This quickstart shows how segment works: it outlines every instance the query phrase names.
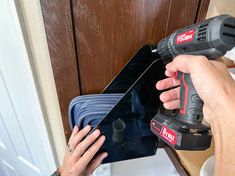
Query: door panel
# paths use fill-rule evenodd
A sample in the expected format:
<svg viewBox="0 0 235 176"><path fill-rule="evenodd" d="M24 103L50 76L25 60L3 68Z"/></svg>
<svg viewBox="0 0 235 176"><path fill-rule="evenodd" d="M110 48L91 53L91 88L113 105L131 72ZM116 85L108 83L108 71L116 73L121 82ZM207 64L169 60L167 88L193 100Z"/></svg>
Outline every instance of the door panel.
<svg viewBox="0 0 235 176"><path fill-rule="evenodd" d="M33 162L32 157L31 159L30 154L28 146L26 142L25 141L25 137L23 133L22 132L22 128L20 125L19 120L15 111L14 105L12 105L11 100L7 91L4 80L3 80L1 72L0 73L0 98L1 96L0 103L0 107L4 107L1 109L0 120L0 124L1 128L0 130L1 134L6 134L3 136L4 140L2 141L8 141L8 145L6 146L17 146L19 147L14 147L10 152L15 154L16 156L20 156L26 160L30 161L28 162Z"/></svg>
<svg viewBox="0 0 235 176"><path fill-rule="evenodd" d="M4 167L4 172L6 176L18 176L17 172L16 171L13 166L9 165L9 163L4 160L0 160L2 161L3 169Z"/></svg>
<svg viewBox="0 0 235 176"><path fill-rule="evenodd" d="M0 114L0 133L1 139L0 152L1 158L3 158L2 162L5 173L9 173L9 176L16 171L22 175L27 173L32 175L42 175L40 170L37 166L39 165L33 160L34 154L33 156L34 151L30 150L29 144L33 142L29 138L26 140L27 136L24 134L28 133L32 133L26 129L23 130L22 124L27 123L27 121L18 118L17 111L14 104L9 92L9 88L4 80L1 70L4 70L6 74L6 70L0 68L0 105L1 109ZM16 96L15 99L19 99L19 95L18 98ZM18 74L18 79L21 76ZM39 150L34 152L41 152ZM5 62L7 65L4 66L10 65ZM9 80L9 76L7 79ZM23 104L20 106L24 106ZM32 123L28 125L32 125ZM12 87L15 88L17 87Z"/></svg>
<svg viewBox="0 0 235 176"><path fill-rule="evenodd" d="M76 42L79 67L81 90L83 94L100 92L108 84L127 62L135 52L142 46L149 43L156 43L161 39L175 30L181 27L191 24L195 21L199 0L125 0L121 1L105 0L96 1L90 0L85 1L81 0L73 0L72 2Z"/></svg>
<svg viewBox="0 0 235 176"><path fill-rule="evenodd" d="M169 18L168 18L166 34L168 35L170 34L176 30L185 26L187 26L197 21L197 11L199 7L199 0L171 0L170 8L168 14L169 12Z"/></svg>

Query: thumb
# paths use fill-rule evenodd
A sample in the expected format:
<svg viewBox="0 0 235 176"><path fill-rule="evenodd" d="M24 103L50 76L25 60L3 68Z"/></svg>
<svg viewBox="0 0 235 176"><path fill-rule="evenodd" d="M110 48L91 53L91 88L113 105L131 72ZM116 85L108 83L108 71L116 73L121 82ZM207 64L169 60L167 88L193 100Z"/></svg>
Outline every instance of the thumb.
<svg viewBox="0 0 235 176"><path fill-rule="evenodd" d="M209 62L207 58L205 56L201 56L185 55L179 55L170 63L166 65L166 69L171 72L175 72L180 71L184 73L192 73L196 71L198 71L202 65Z"/></svg>

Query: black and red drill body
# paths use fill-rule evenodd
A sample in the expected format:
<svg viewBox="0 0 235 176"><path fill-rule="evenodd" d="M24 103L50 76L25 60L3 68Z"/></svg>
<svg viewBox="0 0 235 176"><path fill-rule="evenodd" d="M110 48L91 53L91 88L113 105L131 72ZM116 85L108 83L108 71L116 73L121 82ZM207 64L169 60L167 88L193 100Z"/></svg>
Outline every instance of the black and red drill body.
<svg viewBox="0 0 235 176"><path fill-rule="evenodd" d="M203 116L202 112L203 102L198 95L193 85L189 74L178 72L177 78L180 80L180 110L175 113L170 113L163 108L160 108L158 114L151 120L151 129L153 133L157 135L160 139L176 149L185 150L202 150L207 149L210 145L211 139L210 128L202 123ZM159 54L163 58L173 58L178 55L182 54L195 55L201 55L205 56L209 59L215 59L224 55L228 51L232 49L235 45L235 18L228 15L222 15L215 17L190 26L177 30L168 37L164 39L157 45L153 51ZM213 91L213 86L210 90Z"/></svg>

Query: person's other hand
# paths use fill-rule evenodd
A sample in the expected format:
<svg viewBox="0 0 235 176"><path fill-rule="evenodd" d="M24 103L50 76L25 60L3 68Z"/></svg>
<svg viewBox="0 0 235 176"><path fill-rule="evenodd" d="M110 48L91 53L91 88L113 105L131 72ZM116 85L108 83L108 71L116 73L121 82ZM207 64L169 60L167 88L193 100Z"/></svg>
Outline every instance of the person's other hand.
<svg viewBox="0 0 235 176"><path fill-rule="evenodd" d="M91 175L96 168L102 163L103 159L107 157L109 155L105 152L98 155L94 158L94 157L97 152L101 147L103 144L105 140L105 136L100 136L100 132L98 129L96 130L83 140L84 137L88 134L92 127L88 126L87 126L80 131L79 130L77 126L75 126L69 141L69 145L72 150L65 153L63 165L59 168L59 173L60 171L61 176L86 176Z"/></svg>
<svg viewBox="0 0 235 176"><path fill-rule="evenodd" d="M175 72L180 71L186 73L190 73L193 84L200 97L204 103L203 109L204 119L210 124L214 122L214 118L218 112L223 108L229 108L225 106L235 102L235 84L225 65L223 63L216 61L209 61L206 57L202 56L181 55L177 57L170 63L166 65L166 71L165 73L168 78L157 82L156 87L158 90L162 90L177 86L180 84L179 80L174 77ZM180 86L175 88L164 92L160 95L160 99L166 109L175 109L179 108ZM224 121L224 117L220 117L223 118Z"/></svg>

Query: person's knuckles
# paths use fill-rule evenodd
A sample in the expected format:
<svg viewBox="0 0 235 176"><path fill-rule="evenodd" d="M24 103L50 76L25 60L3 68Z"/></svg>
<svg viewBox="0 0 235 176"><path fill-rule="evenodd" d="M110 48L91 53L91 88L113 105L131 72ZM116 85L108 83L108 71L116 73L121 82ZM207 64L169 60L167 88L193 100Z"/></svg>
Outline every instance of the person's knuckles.
<svg viewBox="0 0 235 176"><path fill-rule="evenodd" d="M97 129L86 138L90 141L88 142L92 142L99 137L100 133L100 131L101 130Z"/></svg>
<svg viewBox="0 0 235 176"><path fill-rule="evenodd" d="M156 86L157 90L161 90L159 91L164 90L168 88L170 87L168 87L166 82L162 82L160 83Z"/></svg>
<svg viewBox="0 0 235 176"><path fill-rule="evenodd" d="M190 73L195 71L196 68L196 70L202 66L202 64L208 62L207 58L205 56L201 56L185 55L180 55L176 57L173 61L173 66L174 64L176 68L177 66L177 69L183 72L187 73L191 72Z"/></svg>
<svg viewBox="0 0 235 176"><path fill-rule="evenodd" d="M173 99L173 96L172 98L170 94L172 94L168 92L168 91L166 92L162 92L164 93L160 94L160 100L165 103L166 102L170 100L171 99Z"/></svg>
<svg viewBox="0 0 235 176"><path fill-rule="evenodd" d="M71 141L79 131L77 128L79 127L75 126L73 130L70 138L69 137L69 141Z"/></svg>
<svg viewBox="0 0 235 176"><path fill-rule="evenodd" d="M165 93L163 93L165 92L161 93L159 97L162 102L166 101L165 100Z"/></svg>
<svg viewBox="0 0 235 176"><path fill-rule="evenodd" d="M167 78L162 80L161 80L157 82L156 87L158 90L162 90L166 89L179 85L179 80L178 80L174 78Z"/></svg>
<svg viewBox="0 0 235 176"><path fill-rule="evenodd" d="M87 135L91 128L90 126L86 126L86 127L81 130L81 131L77 133L71 141L74 145L75 142L75 144L79 142L81 142L79 141L83 139L81 138L83 138Z"/></svg>
<svg viewBox="0 0 235 176"><path fill-rule="evenodd" d="M177 79L173 77L169 77L171 78L167 78L166 81L166 87L169 88L177 86L180 84L180 81Z"/></svg>
<svg viewBox="0 0 235 176"><path fill-rule="evenodd" d="M78 142L78 137L75 137L69 141L69 144L72 149L74 149L76 146Z"/></svg>
<svg viewBox="0 0 235 176"><path fill-rule="evenodd" d="M103 144L105 140L105 136L103 135L101 136L100 136L96 142L92 145L89 151L92 156L96 151L100 150L99 149Z"/></svg>
<svg viewBox="0 0 235 176"><path fill-rule="evenodd" d="M175 99L179 99L180 97L180 87L178 87L173 89L172 88L172 93L171 93L173 98Z"/></svg>
<svg viewBox="0 0 235 176"><path fill-rule="evenodd" d="M84 152L86 151L88 147L87 143L82 142L82 144L81 142L78 146L79 148L77 154L78 155L80 156L84 154L82 153L86 153Z"/></svg>
<svg viewBox="0 0 235 176"><path fill-rule="evenodd" d="M88 125L80 131L77 135L83 135L81 136L88 134L88 133L91 129L91 127L92 126Z"/></svg>
<svg viewBox="0 0 235 176"><path fill-rule="evenodd" d="M176 100L170 101L163 104L163 106L167 109L178 109L180 104L180 100L178 99Z"/></svg>
<svg viewBox="0 0 235 176"><path fill-rule="evenodd" d="M198 72L200 70L202 69L200 68L207 67L209 63L208 59L204 56L193 56L193 58L191 58L191 60L189 64L190 73L191 72Z"/></svg>
<svg viewBox="0 0 235 176"><path fill-rule="evenodd" d="M165 102L175 100L179 98L178 94L176 89L172 89L172 90L164 92L163 95L163 102Z"/></svg>
<svg viewBox="0 0 235 176"><path fill-rule="evenodd" d="M103 134L99 139L98 142L98 147L101 147L103 144L106 138Z"/></svg>
<svg viewBox="0 0 235 176"><path fill-rule="evenodd" d="M166 70L170 71L168 72L173 72L177 71L177 69L173 62L170 63L166 65Z"/></svg>
<svg viewBox="0 0 235 176"><path fill-rule="evenodd" d="M170 71L171 70L166 70L165 73L166 76L169 77L174 76L174 72Z"/></svg>

